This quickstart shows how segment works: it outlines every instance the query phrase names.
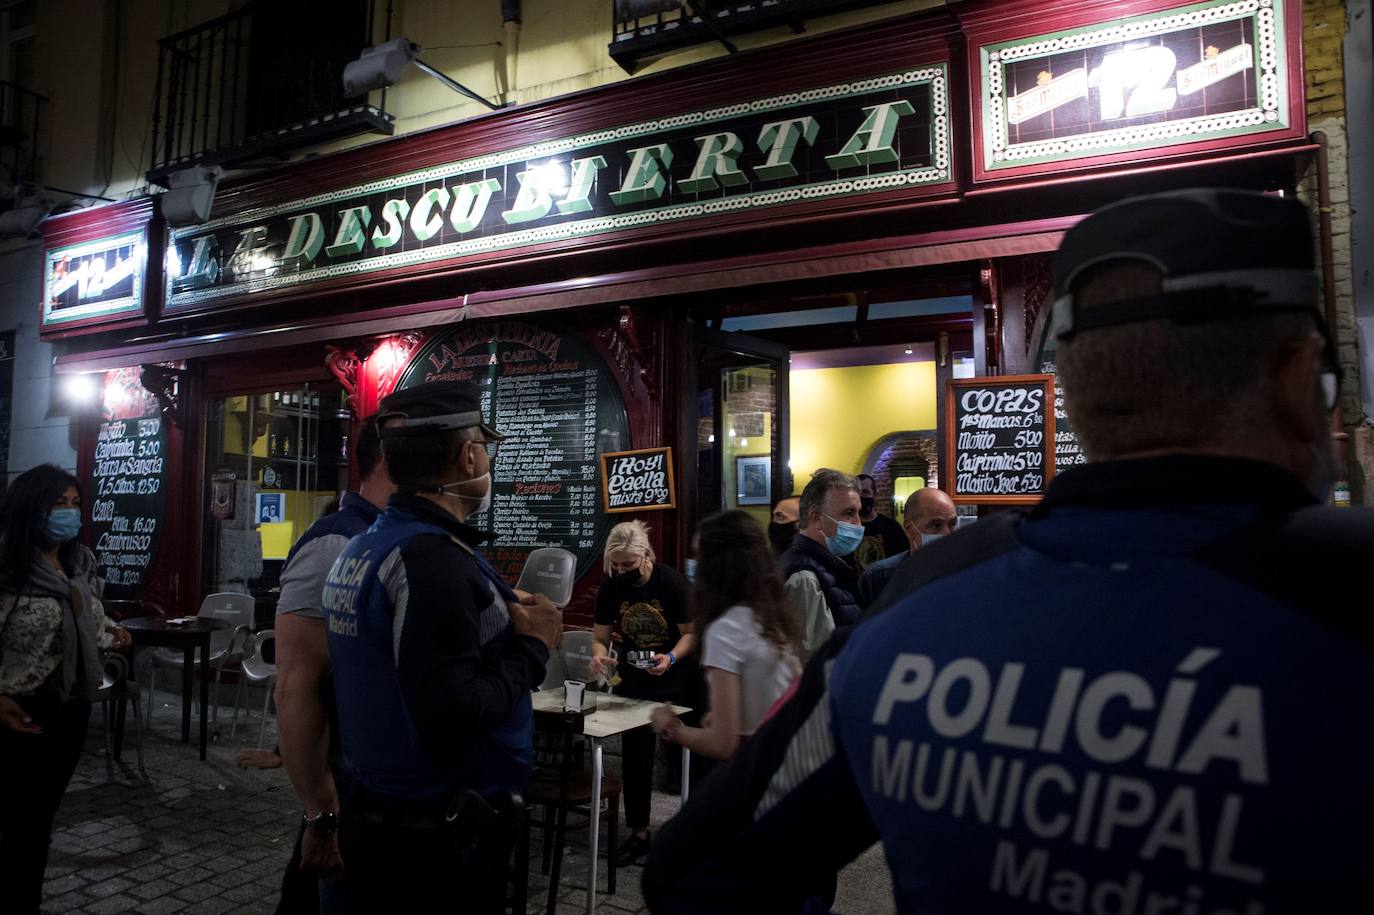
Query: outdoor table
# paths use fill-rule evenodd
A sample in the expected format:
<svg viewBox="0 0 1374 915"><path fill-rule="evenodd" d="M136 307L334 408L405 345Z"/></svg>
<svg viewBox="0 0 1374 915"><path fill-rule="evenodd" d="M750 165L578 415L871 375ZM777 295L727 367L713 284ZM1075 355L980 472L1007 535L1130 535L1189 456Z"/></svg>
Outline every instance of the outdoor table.
<svg viewBox="0 0 1374 915"><path fill-rule="evenodd" d="M635 699L597 692L597 708L588 712L584 721L583 734L590 740L592 755L589 855L586 910L589 915L595 913L599 840L601 785L603 774L603 757L602 742L608 737L649 726L651 710L665 703L655 701ZM565 689L539 690L532 694L534 714L560 714L564 711ZM682 764L680 804L686 804L689 791L690 753L684 745L682 749ZM680 716L691 711L688 707L672 705L673 712Z"/></svg>
<svg viewBox="0 0 1374 915"><path fill-rule="evenodd" d="M207 716L211 637L216 631L228 628L228 622L206 617L196 617L183 623L173 623L160 618L143 617L124 620L121 625L130 632L135 646L162 646L182 650L184 658L183 673L182 742L189 742L194 670L194 655L196 647L200 649L202 666L205 673L202 677L199 700L200 714L199 758L205 761L207 754Z"/></svg>

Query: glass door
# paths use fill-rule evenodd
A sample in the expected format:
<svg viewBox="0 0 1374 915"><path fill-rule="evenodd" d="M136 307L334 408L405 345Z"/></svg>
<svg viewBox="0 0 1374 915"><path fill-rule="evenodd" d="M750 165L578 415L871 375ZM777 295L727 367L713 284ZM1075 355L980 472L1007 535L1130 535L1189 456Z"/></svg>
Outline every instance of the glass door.
<svg viewBox="0 0 1374 915"><path fill-rule="evenodd" d="M304 384L286 389L230 396L208 401L205 461L206 492L203 519L202 587L205 594L228 591L256 594L262 602L274 603L281 568L293 544L316 519L337 508L338 499L348 486L348 449L351 415L344 405L342 390L336 385Z"/></svg>
<svg viewBox="0 0 1374 915"><path fill-rule="evenodd" d="M788 348L781 344L745 335L694 327L692 347L696 383L690 386L690 425L683 442L696 442L694 492L685 494L695 517L683 519L694 526L696 520L723 509L741 509L753 515L766 530L771 505L792 492L788 458Z"/></svg>

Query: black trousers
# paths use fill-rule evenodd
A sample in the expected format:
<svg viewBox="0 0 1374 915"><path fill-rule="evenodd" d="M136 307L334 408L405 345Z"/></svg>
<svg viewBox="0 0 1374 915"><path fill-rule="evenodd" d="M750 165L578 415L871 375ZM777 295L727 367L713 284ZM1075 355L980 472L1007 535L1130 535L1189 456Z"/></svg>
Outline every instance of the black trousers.
<svg viewBox="0 0 1374 915"><path fill-rule="evenodd" d="M515 816L507 809L496 821L476 832L446 825L419 828L400 822L388 822L372 804L349 801L342 809L339 839L344 868L342 882L347 899L346 910L353 915L373 915L390 912L462 913L466 915L499 915L506 911L506 895L514 833Z"/></svg>
<svg viewBox="0 0 1374 915"><path fill-rule="evenodd" d="M622 734L622 777L626 824L631 831L647 829L650 821L651 798L657 737L650 728L639 728ZM689 784L694 788L714 765L715 760L692 753L691 758ZM683 716L684 723L690 726L698 726L702 715L701 711L694 711ZM680 748L672 747L673 754L680 753Z"/></svg>
<svg viewBox="0 0 1374 915"><path fill-rule="evenodd" d="M42 735L20 734L0 726L0 886L6 912L22 915L39 911L53 821L82 751L92 705L88 700L61 701L55 692L14 698L43 730Z"/></svg>

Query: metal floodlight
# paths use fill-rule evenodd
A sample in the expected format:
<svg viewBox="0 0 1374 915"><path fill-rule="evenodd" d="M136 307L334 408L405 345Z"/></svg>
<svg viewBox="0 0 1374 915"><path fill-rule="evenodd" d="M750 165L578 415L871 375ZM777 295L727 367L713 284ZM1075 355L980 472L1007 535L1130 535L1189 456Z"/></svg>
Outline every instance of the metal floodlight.
<svg viewBox="0 0 1374 915"><path fill-rule="evenodd" d="M202 224L209 219L214 197L223 169L218 166L207 167L198 165L171 173L169 177L170 189L159 197L161 211L168 224L175 227Z"/></svg>
<svg viewBox="0 0 1374 915"><path fill-rule="evenodd" d="M347 64L343 70L344 95L351 97L386 88L396 83L408 65L413 63L417 68L434 77L451 89L494 110L503 107L489 101L418 58L422 48L405 37L391 40L364 50L358 59Z"/></svg>

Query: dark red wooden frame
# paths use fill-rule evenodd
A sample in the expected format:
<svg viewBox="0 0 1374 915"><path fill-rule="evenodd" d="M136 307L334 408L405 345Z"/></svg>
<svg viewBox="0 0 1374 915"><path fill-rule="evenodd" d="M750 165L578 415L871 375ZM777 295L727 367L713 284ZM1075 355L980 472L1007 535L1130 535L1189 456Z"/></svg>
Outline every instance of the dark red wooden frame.
<svg viewBox="0 0 1374 915"><path fill-rule="evenodd" d="M56 339L143 326L156 321L163 280L163 247L165 233L152 196L105 206L89 208L49 218L41 224L44 250L44 291L46 291L46 253L53 249L139 231L144 232L146 264L144 270L142 307L137 310L75 319L51 325L44 324L41 297L35 304L38 327L43 338Z"/></svg>
<svg viewBox="0 0 1374 915"><path fill-rule="evenodd" d="M968 0L955 8L967 41L966 74L968 89L962 114L971 128L970 148L972 155L970 178L974 187L1023 183L1029 178L1094 173L1120 166L1140 167L1200 158L1234 150L1272 149L1304 140L1307 134L1302 55L1302 13L1300 0L1274 0L1283 7L1290 124L1287 129L1177 144L1159 148L1085 156L1079 159L986 170L981 162L985 127L982 120L980 50L983 46L1188 6L1195 0L1020 0Z"/></svg>

